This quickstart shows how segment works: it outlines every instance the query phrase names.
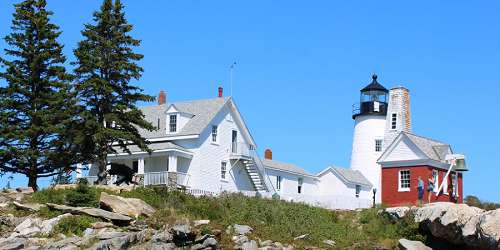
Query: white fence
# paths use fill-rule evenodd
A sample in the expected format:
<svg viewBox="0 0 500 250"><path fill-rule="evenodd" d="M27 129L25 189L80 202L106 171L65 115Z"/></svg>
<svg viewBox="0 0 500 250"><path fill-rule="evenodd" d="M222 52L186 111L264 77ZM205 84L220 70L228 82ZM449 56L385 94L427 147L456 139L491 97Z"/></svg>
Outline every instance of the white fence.
<svg viewBox="0 0 500 250"><path fill-rule="evenodd" d="M185 173L177 172L168 172L165 171L161 172L150 172L144 173L144 186L157 185L167 185L169 180L169 175L176 175L176 180L178 185L183 186L188 186L189 182L189 175Z"/></svg>
<svg viewBox="0 0 500 250"><path fill-rule="evenodd" d="M312 195L294 194L295 195L287 194L280 194L279 196L281 200L284 200L290 202L304 203L312 206L324 208L334 210L352 210L362 208L369 208L373 206L373 201L368 199L364 199L352 197L332 195L320 195L316 196ZM246 196L255 197L259 192L259 196L263 198L272 198L272 194L268 192L245 191L239 192Z"/></svg>

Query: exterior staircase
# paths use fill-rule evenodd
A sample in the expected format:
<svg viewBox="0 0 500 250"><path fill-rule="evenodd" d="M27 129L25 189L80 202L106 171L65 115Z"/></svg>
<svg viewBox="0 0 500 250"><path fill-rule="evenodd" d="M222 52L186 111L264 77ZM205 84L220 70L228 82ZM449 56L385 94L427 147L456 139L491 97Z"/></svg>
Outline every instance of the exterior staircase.
<svg viewBox="0 0 500 250"><path fill-rule="evenodd" d="M251 160L244 160L243 163L246 170L251 180L256 191L261 192L266 192L268 191L264 182L264 180L257 168L254 160L253 159Z"/></svg>
<svg viewBox="0 0 500 250"><path fill-rule="evenodd" d="M256 192L268 192L272 194L276 193L276 191L272 185L271 182L266 174L265 167L258 154L254 146L242 143L240 144L236 143L232 145L231 154L231 159L236 161L240 161L243 165L251 180Z"/></svg>

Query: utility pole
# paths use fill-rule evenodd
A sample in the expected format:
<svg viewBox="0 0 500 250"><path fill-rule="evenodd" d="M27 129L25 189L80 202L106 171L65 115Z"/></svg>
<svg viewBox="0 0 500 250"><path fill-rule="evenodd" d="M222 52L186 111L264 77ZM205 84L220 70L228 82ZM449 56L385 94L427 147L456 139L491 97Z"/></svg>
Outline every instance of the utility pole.
<svg viewBox="0 0 500 250"><path fill-rule="evenodd" d="M233 62L230 67L230 95L232 98L233 94L233 73L234 67L235 67L237 63L235 62Z"/></svg>

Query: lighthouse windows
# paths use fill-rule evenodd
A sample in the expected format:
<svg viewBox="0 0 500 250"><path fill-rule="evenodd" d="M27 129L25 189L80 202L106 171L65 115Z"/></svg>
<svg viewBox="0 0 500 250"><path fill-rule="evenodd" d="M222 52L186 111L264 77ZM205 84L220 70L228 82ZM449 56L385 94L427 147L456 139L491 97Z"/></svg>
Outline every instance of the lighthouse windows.
<svg viewBox="0 0 500 250"><path fill-rule="evenodd" d="M382 140L380 139L376 139L375 142L375 152L381 152L382 150Z"/></svg>
<svg viewBox="0 0 500 250"><path fill-rule="evenodd" d="M403 192L404 192L410 191L410 170L403 170L399 171L399 186L398 191Z"/></svg>
<svg viewBox="0 0 500 250"><path fill-rule="evenodd" d="M396 130L397 128L397 114L395 113L393 113L391 117L391 128L392 130Z"/></svg>

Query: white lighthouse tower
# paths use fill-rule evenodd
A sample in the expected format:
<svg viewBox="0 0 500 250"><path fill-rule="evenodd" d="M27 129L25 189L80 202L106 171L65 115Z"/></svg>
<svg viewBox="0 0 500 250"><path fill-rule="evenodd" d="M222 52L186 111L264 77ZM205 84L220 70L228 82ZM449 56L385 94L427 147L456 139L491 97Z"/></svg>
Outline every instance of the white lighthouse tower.
<svg viewBox="0 0 500 250"><path fill-rule="evenodd" d="M388 90L377 81L377 75L372 75L372 82L367 86L361 90L360 102L353 105L353 118L355 122L351 159L351 169L358 170L373 184L373 188L377 188L376 199L377 204L381 201L380 191L381 181L381 171L380 166L377 162L383 151L384 137L386 126L386 120L388 104L387 101Z"/></svg>

